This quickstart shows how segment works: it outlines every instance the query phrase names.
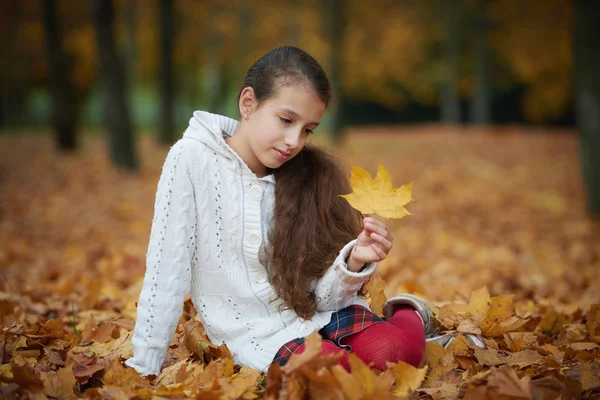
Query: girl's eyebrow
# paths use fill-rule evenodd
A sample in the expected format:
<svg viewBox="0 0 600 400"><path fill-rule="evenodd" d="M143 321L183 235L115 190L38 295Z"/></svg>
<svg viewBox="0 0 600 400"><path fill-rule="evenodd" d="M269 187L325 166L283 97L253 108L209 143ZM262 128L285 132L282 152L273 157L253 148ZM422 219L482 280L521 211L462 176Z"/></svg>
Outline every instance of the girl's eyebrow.
<svg viewBox="0 0 600 400"><path fill-rule="evenodd" d="M285 111L297 117L300 117L298 113L297 113L293 110L289 108L284 108L286 107L280 109L283 111ZM317 126L320 124L317 122L312 122L307 125L313 125Z"/></svg>

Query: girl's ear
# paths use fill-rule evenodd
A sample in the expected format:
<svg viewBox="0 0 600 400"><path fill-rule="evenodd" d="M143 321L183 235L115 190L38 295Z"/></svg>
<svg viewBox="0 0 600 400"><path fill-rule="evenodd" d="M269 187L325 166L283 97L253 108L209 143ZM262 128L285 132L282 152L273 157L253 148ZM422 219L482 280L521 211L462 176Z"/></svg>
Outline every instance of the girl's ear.
<svg viewBox="0 0 600 400"><path fill-rule="evenodd" d="M239 102L239 111L243 118L247 115L251 114L257 107L257 102L253 88L249 87L245 87L242 91L240 95Z"/></svg>

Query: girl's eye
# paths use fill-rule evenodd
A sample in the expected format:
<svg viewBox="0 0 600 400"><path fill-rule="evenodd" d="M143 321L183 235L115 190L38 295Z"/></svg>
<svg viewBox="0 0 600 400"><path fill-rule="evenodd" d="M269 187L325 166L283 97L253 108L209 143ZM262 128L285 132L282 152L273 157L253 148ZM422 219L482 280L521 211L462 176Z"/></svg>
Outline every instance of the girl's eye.
<svg viewBox="0 0 600 400"><path fill-rule="evenodd" d="M305 133L310 134L312 134L314 131L311 129L307 128L306 130L305 128Z"/></svg>
<svg viewBox="0 0 600 400"><path fill-rule="evenodd" d="M286 118L282 117L280 117L280 120L285 123L288 124L292 123L291 119Z"/></svg>

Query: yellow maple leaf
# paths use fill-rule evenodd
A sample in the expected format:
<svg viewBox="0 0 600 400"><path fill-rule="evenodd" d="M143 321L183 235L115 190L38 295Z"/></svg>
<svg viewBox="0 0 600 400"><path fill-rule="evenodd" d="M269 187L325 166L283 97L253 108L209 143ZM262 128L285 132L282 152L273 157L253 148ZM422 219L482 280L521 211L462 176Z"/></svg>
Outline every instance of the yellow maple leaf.
<svg viewBox="0 0 600 400"><path fill-rule="evenodd" d="M376 178L373 180L368 172L360 167L352 166L350 183L354 193L340 196L347 200L351 206L364 214L377 214L385 218L395 218L399 219L411 214L403 207L414 199L411 198L412 187L412 183L403 186L399 188L394 188L391 181L391 176L389 172L383 164L379 164Z"/></svg>

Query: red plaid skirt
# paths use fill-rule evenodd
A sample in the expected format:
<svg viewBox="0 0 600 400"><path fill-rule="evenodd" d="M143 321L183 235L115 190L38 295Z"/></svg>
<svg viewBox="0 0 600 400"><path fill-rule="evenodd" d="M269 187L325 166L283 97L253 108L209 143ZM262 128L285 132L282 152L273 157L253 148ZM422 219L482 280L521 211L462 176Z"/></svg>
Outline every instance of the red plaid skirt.
<svg viewBox="0 0 600 400"><path fill-rule="evenodd" d="M344 348L351 352L351 346L339 343L341 339L351 334L359 332L372 325L385 321L374 314L367 308L360 305L352 305L332 314L331 321L324 327L319 332L323 339L330 341L340 347ZM285 365L291 356L300 347L304 344L305 338L301 337L292 340L283 345L276 354L272 363L277 363L281 366Z"/></svg>

